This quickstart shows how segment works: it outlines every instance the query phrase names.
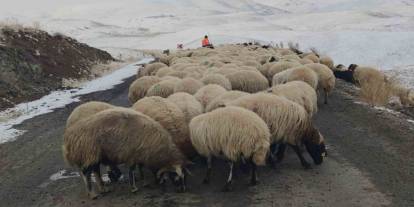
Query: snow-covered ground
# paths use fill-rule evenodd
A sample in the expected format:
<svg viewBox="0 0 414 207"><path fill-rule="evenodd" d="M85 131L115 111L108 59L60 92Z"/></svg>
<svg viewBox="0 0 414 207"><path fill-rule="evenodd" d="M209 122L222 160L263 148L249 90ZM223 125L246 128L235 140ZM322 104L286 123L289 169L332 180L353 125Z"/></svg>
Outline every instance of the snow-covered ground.
<svg viewBox="0 0 414 207"><path fill-rule="evenodd" d="M40 23L41 27L49 31L63 33L74 37L93 46L104 49L117 56L121 53L124 56L137 49L156 49L175 48L178 43L183 43L187 47L199 47L201 37L208 33L214 44L252 40L270 42L291 41L298 42L302 48L315 47L320 51L333 57L337 63L349 64L353 63L376 66L384 70L395 70L403 72L402 80L414 88L414 82L404 74L414 76L412 72L414 65L414 1L410 0L248 0L124 0L120 1L104 0L39 0L28 4L26 0L17 0L3 3L0 9L0 19L16 20L30 25L34 22Z"/></svg>
<svg viewBox="0 0 414 207"><path fill-rule="evenodd" d="M24 131L13 128L16 125L21 123L26 120L39 115L51 112L55 109L62 107L73 102L79 101L79 96L90 93L109 89L118 84L122 83L123 79L130 77L136 74L138 68L137 64L147 63L153 60L152 58L145 58L138 62L121 68L107 75L85 83L78 88L69 90L55 91L37 100L28 103L24 103L17 105L13 108L0 112L0 144L9 141L13 141L15 137L21 135Z"/></svg>

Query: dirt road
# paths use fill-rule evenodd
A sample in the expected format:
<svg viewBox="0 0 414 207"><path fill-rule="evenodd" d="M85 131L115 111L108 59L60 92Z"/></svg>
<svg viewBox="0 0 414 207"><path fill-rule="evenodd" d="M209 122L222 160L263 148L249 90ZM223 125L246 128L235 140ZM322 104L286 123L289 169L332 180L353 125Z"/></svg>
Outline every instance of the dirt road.
<svg viewBox="0 0 414 207"><path fill-rule="evenodd" d="M407 122L406 117L394 115L376 110L360 104L355 104L353 99L344 92L350 90L347 84L340 82L336 91L332 94L330 105L321 105L315 121L325 137L329 147L329 156L321 166L315 166L310 170L304 170L292 151L287 152L287 157L277 169L259 168L260 183L256 186L248 186L249 176L241 171L237 173L233 192L226 193L220 192L225 180L226 166L220 162L214 163L212 183L208 185L201 184L204 168L201 162L196 162L190 169L193 175L189 179L189 188L187 193L175 193L174 188L170 186L164 191L153 184L148 187L143 187L137 194L131 194L126 181L113 186L113 191L96 200L92 201L87 198L79 177L51 180L51 176L65 169L70 173L76 171L64 164L61 153L62 136L66 119L70 112L80 103L75 103L51 113L28 120L18 127L29 131L15 141L0 145L0 206L163 206L311 206L414 206L414 125ZM122 106L128 106L127 90L132 78L114 89L85 96L83 100L99 100ZM148 180L152 182L152 177L148 175Z"/></svg>

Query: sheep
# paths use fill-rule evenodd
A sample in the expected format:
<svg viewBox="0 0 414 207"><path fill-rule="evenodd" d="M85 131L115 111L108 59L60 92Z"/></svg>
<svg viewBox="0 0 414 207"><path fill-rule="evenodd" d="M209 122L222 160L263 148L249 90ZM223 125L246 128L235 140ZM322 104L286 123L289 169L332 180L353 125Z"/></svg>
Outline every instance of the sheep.
<svg viewBox="0 0 414 207"><path fill-rule="evenodd" d="M163 63L159 62L155 62L155 63L146 64L144 67L144 68L138 70L137 74L137 78L141 78L140 77L152 75L152 74L157 72L160 68L167 67L167 65Z"/></svg>
<svg viewBox="0 0 414 207"><path fill-rule="evenodd" d="M271 141L272 149L277 143L281 146L277 154L278 161L282 160L286 144L290 145L294 150L300 159L302 166L306 169L310 168L310 164L304 159L300 147L304 144L308 152L316 165L320 165L323 161L323 156L326 155L326 151L323 137L313 124L311 118L302 106L285 98L266 93L258 93L241 97L225 105L228 106L237 106L245 108L254 112L266 122L270 130L271 136ZM273 160L273 154L275 150L271 149L271 160Z"/></svg>
<svg viewBox="0 0 414 207"><path fill-rule="evenodd" d="M196 93L204 84L200 81L193 78L184 78L175 85L174 89L174 93L181 92L186 92L192 95Z"/></svg>
<svg viewBox="0 0 414 207"><path fill-rule="evenodd" d="M308 84L302 81L293 81L283 84L276 85L270 88L268 91L275 95L284 97L289 100L299 104L299 105L303 106L310 116L313 116L317 111L317 95L315 90Z"/></svg>
<svg viewBox="0 0 414 207"><path fill-rule="evenodd" d="M278 73L286 70L290 68L296 67L301 65L300 63L294 62L280 61L282 62L278 62L271 65L268 70L267 75L268 80L271 81L274 75Z"/></svg>
<svg viewBox="0 0 414 207"><path fill-rule="evenodd" d="M145 97L146 94L148 89L153 85L161 81L162 80L158 77L154 76L144 76L136 80L130 85L128 93L128 98L131 104L135 103L138 100L144 97Z"/></svg>
<svg viewBox="0 0 414 207"><path fill-rule="evenodd" d="M136 102L131 108L135 110L145 114L161 124L172 136L174 142L187 157L190 157L194 155L194 150L191 144L189 137L188 130L188 126L186 123L186 118L184 112L175 104L169 100L161 97L154 96L152 97L146 97Z"/></svg>
<svg viewBox="0 0 414 207"><path fill-rule="evenodd" d="M203 107L203 111L204 111L207 105L216 97L226 92L226 89L216 84L208 84L199 89L194 96L202 105Z"/></svg>
<svg viewBox="0 0 414 207"><path fill-rule="evenodd" d="M334 88L335 86L335 77L331 69L326 66L322 64L317 63L314 63L310 64L306 64L306 67L308 67L314 71L318 76L318 86L319 90L323 90L324 94L324 103L327 104L328 102L328 94L330 94Z"/></svg>
<svg viewBox="0 0 414 207"><path fill-rule="evenodd" d="M181 71L174 71L167 74L167 76L169 76L176 77L181 79L187 76L188 74L187 72Z"/></svg>
<svg viewBox="0 0 414 207"><path fill-rule="evenodd" d="M64 160L70 165L78 168L85 185L88 195L92 199L96 199L99 195L92 189L91 178L91 174L94 173L99 191L103 192L107 191L104 186L100 172L100 164L111 165L126 164L129 168L129 180L132 192L136 192L139 189L136 187L134 171L136 164L143 165L157 172L157 177L165 177L167 172L172 172L177 173L175 177L180 183L181 190L185 190L184 174L182 168L186 161L184 157L173 142L169 133L158 123L144 114L129 109L121 108L115 108L102 111L75 124L65 130L64 135L64 142L62 148Z"/></svg>
<svg viewBox="0 0 414 207"><path fill-rule="evenodd" d="M203 113L203 108L200 102L193 96L188 93L183 92L179 92L171 95L167 98L169 100L175 104L181 109L185 116L186 122L189 123L193 117L194 117Z"/></svg>
<svg viewBox="0 0 414 207"><path fill-rule="evenodd" d="M311 53L303 57L303 59L307 59L310 60L315 63L319 63L319 58L315 53Z"/></svg>
<svg viewBox="0 0 414 207"><path fill-rule="evenodd" d="M225 104L236 99L245 95L246 95L250 94L245 92L239 91L228 91L218 96L211 101L207 106L205 111L208 112L215 110L217 108L225 106Z"/></svg>
<svg viewBox="0 0 414 207"><path fill-rule="evenodd" d="M388 79L387 78L384 73L380 72L378 69L371 67L364 66L360 66L353 64L349 65L349 70L354 71L353 76L354 79L356 84L361 86L365 84L372 84L376 82L386 81Z"/></svg>
<svg viewBox="0 0 414 207"><path fill-rule="evenodd" d="M307 83L316 90L318 85L318 75L311 69L305 66L298 66L300 67L291 68L287 70L281 72L274 75L272 81L272 85L282 84L288 82L292 81L297 80L303 81Z"/></svg>
<svg viewBox="0 0 414 207"><path fill-rule="evenodd" d="M333 68L334 70L334 63L333 59L328 56L321 56L319 59L319 61L320 63L325 65L332 70Z"/></svg>
<svg viewBox="0 0 414 207"><path fill-rule="evenodd" d="M68 128L81 120L89 117L95 114L108 109L112 109L116 107L112 105L107 103L95 101L91 101L80 105L75 108L69 116L66 123L66 128Z"/></svg>
<svg viewBox="0 0 414 207"><path fill-rule="evenodd" d="M397 96L400 100L401 104L404 106L414 106L414 90L406 88L398 84L393 87L393 94Z"/></svg>
<svg viewBox="0 0 414 207"><path fill-rule="evenodd" d="M78 106L74 109L68 118L66 124L66 128L68 128L76 123L77 123L82 120L92 116L102 111L115 108L116 107L112 105L107 103L95 101L92 101L85 103ZM121 175L121 172L117 166L112 165L108 167L108 178L109 176L111 182L117 182Z"/></svg>
<svg viewBox="0 0 414 207"><path fill-rule="evenodd" d="M226 77L230 80L232 87L233 90L238 90L250 93L253 93L267 89L269 87L269 83L267 79L260 73L259 72L247 71L244 70L226 75Z"/></svg>
<svg viewBox="0 0 414 207"><path fill-rule="evenodd" d="M303 65L310 64L310 63L314 63L314 62L308 59L301 59L297 61L299 62L299 63Z"/></svg>
<svg viewBox="0 0 414 207"><path fill-rule="evenodd" d="M232 86L230 81L224 75L218 74L206 74L201 80L205 85L212 84L216 84L221 86L227 90L232 90Z"/></svg>
<svg viewBox="0 0 414 207"><path fill-rule="evenodd" d="M266 156L270 146L269 142L270 132L263 120L255 114L249 111L239 107L227 107L220 108L208 113L200 115L192 119L189 125L191 141L198 153L207 159L207 172L203 183L209 183L210 179L212 164L212 157L223 157L228 160L230 169L228 178L224 190L227 191L231 190L234 163L242 159L249 160L253 167L252 171L251 184L255 185L257 182L256 166L265 165Z"/></svg>
<svg viewBox="0 0 414 207"><path fill-rule="evenodd" d="M174 70L169 67L164 67L162 68L161 68L157 71L155 75L161 78L162 77L167 76L169 72L170 73L174 72Z"/></svg>
<svg viewBox="0 0 414 207"><path fill-rule="evenodd" d="M180 80L178 81L174 79L165 79L151 86L147 91L146 96L159 96L165 98L174 93L174 89L178 82L182 80Z"/></svg>

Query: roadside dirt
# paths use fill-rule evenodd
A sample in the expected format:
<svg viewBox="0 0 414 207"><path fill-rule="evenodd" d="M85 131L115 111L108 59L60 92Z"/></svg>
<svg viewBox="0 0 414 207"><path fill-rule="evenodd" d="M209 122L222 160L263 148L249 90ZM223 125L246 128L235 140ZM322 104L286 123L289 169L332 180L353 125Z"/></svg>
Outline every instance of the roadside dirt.
<svg viewBox="0 0 414 207"><path fill-rule="evenodd" d="M205 169L201 160L189 168L193 175L189 179L187 193L177 193L170 184L165 191L153 184L153 178L148 172L146 176L151 185L143 188L135 194L130 193L126 181L111 185L113 191L92 202L86 197L80 177L74 177L52 181L50 177L61 170L76 171L64 164L61 153L62 136L66 119L71 111L81 103L75 103L51 113L36 117L23 123L19 128L29 131L13 142L0 145L0 206L218 206L342 206L346 207L357 206L414 206L414 149L414 124L406 122L407 116L400 114L396 115L372 109L365 105L357 104L350 94L353 88L339 80L337 88L330 98L330 105L321 105L315 121L326 139L329 149L329 156L321 166L315 166L310 170L304 170L297 158L291 150L287 151L287 156L283 163L276 169L265 167L259 169L260 183L256 186L248 186L249 175L239 171L235 179L234 192L221 192L227 171L224 163L218 161L214 164L212 182L208 185L201 184ZM134 78L130 78L124 83L111 90L91 94L83 97L83 101L94 100L106 101L119 106L128 106L127 95L128 86Z"/></svg>
<svg viewBox="0 0 414 207"><path fill-rule="evenodd" d="M51 91L62 88L63 79L72 79L89 78L92 74L92 67L98 64L105 64L115 60L109 53L79 42L69 37L59 34L52 35L46 32L37 29L29 28L15 28L8 26L0 27L0 69L0 110L10 107L21 102L29 101L37 99Z"/></svg>

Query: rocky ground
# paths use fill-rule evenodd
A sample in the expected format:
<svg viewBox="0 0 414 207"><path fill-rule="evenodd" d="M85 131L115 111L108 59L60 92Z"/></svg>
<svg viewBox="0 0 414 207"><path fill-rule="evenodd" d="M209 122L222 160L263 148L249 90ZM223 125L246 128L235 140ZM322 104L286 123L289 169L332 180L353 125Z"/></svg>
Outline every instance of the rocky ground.
<svg viewBox="0 0 414 207"><path fill-rule="evenodd" d="M23 123L18 128L29 131L15 141L0 145L0 206L178 206L342 206L346 207L357 206L414 206L414 150L414 124L406 121L409 117L400 113L395 114L371 108L362 104L356 104L353 95L353 88L348 84L338 81L337 88L330 98L330 105L320 105L320 109L315 118L317 125L325 136L329 149L329 156L321 166L315 166L310 170L304 170L292 151L287 152L288 156L277 169L261 168L259 172L260 183L256 186L249 186L248 181L249 176L241 171L237 173L233 192L223 193L221 189L225 181L226 169L225 164L219 161L214 164L212 184L207 185L201 184L204 168L202 162L196 162L190 169L193 175L189 179L189 188L187 193L176 193L172 185L164 190L153 184L143 188L135 194L130 193L126 181L111 186L113 191L93 201L87 198L80 178L74 175L75 170L65 165L61 153L62 136L66 119L70 113L79 103L75 103L51 113L36 117ZM113 89L84 96L82 101L95 100L105 101L120 106L128 106L127 89L133 78ZM72 175L64 179L56 179L54 174L67 169L66 175ZM147 178L152 184L152 177L148 173Z"/></svg>
<svg viewBox="0 0 414 207"><path fill-rule="evenodd" d="M63 87L62 79L72 79L87 78L91 73L91 69L94 65L102 63L107 63L114 60L110 54L104 51L90 47L71 38L60 34L49 34L43 31L31 28L19 28L8 26L0 28L0 110L10 107L17 103L31 101L49 93L49 92Z"/></svg>

